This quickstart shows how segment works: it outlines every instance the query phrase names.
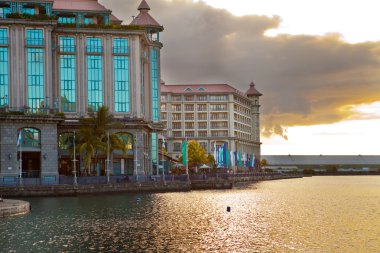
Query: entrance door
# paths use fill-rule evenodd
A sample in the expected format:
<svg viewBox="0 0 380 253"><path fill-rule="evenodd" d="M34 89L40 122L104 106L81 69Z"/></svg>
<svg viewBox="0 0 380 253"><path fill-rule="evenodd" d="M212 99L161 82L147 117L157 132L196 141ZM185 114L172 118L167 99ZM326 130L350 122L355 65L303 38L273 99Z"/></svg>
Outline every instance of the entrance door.
<svg viewBox="0 0 380 253"><path fill-rule="evenodd" d="M22 152L22 173L23 177L28 178L38 178L40 177L41 167L41 152Z"/></svg>

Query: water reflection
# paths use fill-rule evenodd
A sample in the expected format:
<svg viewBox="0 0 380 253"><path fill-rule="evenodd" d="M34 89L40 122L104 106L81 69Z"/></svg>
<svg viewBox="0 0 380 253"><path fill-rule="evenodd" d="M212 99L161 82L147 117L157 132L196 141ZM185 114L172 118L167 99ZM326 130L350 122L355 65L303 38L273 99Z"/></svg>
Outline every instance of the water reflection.
<svg viewBox="0 0 380 253"><path fill-rule="evenodd" d="M0 220L1 252L164 252L380 252L380 177L373 177L321 177L265 182L245 188L222 191L200 191L196 192L135 195L106 195L59 198L28 198L34 208L29 216ZM231 206L231 212L226 211L227 206Z"/></svg>

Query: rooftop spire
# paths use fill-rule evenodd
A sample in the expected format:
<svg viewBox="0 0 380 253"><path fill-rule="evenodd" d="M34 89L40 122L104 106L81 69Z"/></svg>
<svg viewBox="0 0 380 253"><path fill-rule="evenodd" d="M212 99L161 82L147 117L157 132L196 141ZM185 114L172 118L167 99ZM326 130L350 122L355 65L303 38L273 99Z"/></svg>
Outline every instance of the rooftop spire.
<svg viewBox="0 0 380 253"><path fill-rule="evenodd" d="M144 0L142 0L142 1L139 6L138 9L140 11L144 10L149 11L150 9L150 8L146 1Z"/></svg>
<svg viewBox="0 0 380 253"><path fill-rule="evenodd" d="M246 93L247 96L261 96L262 94L256 90L254 82L252 81L249 86L250 86L247 92Z"/></svg>

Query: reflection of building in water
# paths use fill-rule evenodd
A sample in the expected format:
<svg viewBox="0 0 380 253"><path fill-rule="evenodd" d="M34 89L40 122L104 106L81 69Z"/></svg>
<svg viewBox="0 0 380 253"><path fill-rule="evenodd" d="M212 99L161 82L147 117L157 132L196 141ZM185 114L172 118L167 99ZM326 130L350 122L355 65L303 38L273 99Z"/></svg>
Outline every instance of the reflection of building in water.
<svg viewBox="0 0 380 253"><path fill-rule="evenodd" d="M59 173L72 176L73 161L70 152L73 141L73 132L79 129L78 119L87 115L90 110L96 111L103 105L109 107L110 111L123 125L117 129L111 129L111 133L118 133L128 147L127 154L117 151L112 152L112 174L142 174L151 172L157 162L157 132L162 130L159 115L160 50L162 46L159 40L159 35L164 29L149 13L150 8L144 0L138 8L139 13L130 25L121 25L122 21L112 15L111 11L95 1L55 0L14 1L10 0L0 2L0 168L0 179L11 181L18 176L20 163L23 169L23 176L37 178L51 182L57 182ZM92 174L103 175L105 170L105 155L97 153L93 163ZM20 134L22 138L17 146L17 141Z"/></svg>

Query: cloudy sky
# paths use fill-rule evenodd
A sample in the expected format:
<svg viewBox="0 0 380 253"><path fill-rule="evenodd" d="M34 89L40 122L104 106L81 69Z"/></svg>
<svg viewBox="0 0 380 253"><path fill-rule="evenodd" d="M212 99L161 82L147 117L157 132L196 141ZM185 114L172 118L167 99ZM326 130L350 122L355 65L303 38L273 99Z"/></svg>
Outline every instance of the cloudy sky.
<svg viewBox="0 0 380 253"><path fill-rule="evenodd" d="M163 48L162 53L162 78L167 84L180 83L227 83L245 91L251 81L255 82L257 89L264 94L262 98L262 154L380 154L380 35L377 31L380 18L376 12L377 6L373 0L308 0L207 0L203 1L191 0L147 0L151 8L150 14L166 28L162 35ZM101 0L106 7L113 10L115 15L129 23L134 15L138 13L136 9L141 0Z"/></svg>

